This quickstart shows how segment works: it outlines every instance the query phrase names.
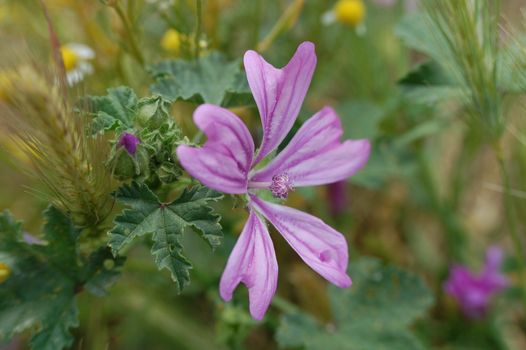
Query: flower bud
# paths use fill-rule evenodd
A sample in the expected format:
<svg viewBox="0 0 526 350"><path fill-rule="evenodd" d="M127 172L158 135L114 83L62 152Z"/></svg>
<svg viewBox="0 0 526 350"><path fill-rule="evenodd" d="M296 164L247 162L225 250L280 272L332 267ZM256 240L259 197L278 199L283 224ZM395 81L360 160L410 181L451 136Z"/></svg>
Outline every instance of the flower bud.
<svg viewBox="0 0 526 350"><path fill-rule="evenodd" d="M118 145L124 147L129 154L133 156L134 155L135 155L137 149L137 145L141 142L138 137L130 133L126 132L125 132L120 136L119 140Z"/></svg>
<svg viewBox="0 0 526 350"><path fill-rule="evenodd" d="M159 96L149 98L142 99L139 103L138 110L136 118L136 122L139 128L143 128L158 129L166 120L170 119L169 109L171 104Z"/></svg>
<svg viewBox="0 0 526 350"><path fill-rule="evenodd" d="M168 29L164 34L162 38L161 39L161 47L166 51L176 55L180 53L181 48L182 36L179 32L174 29Z"/></svg>
<svg viewBox="0 0 526 350"><path fill-rule="evenodd" d="M166 184L169 184L175 182L182 174L182 170L180 167L173 163L169 162L164 162L157 170L157 174L160 181Z"/></svg>
<svg viewBox="0 0 526 350"><path fill-rule="evenodd" d="M108 164L114 177L119 180L123 181L140 177L142 178L146 178L150 175L149 166L149 156L147 151L137 143L138 138L128 133L124 133L112 151Z"/></svg>

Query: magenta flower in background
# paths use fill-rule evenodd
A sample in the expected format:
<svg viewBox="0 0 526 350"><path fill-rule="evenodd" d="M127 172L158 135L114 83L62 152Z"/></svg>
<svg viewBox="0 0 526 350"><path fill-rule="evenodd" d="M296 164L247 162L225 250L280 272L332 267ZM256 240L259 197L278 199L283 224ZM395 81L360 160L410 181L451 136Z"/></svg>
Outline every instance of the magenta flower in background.
<svg viewBox="0 0 526 350"><path fill-rule="evenodd" d="M139 138L132 134L127 132L124 132L120 137L118 143L118 145L124 147L130 155L135 155L137 149L137 145L141 143L140 142Z"/></svg>
<svg viewBox="0 0 526 350"><path fill-rule="evenodd" d="M284 150L264 166L257 167L262 160L273 152L284 139L296 120L311 80L316 64L316 57L313 43L305 42L299 46L291 61L283 69L276 69L254 51L247 51L243 59L249 84L260 113L263 130L262 142L256 153L253 139L243 121L227 109L207 104L200 106L194 113L195 124L209 137L201 149L184 145L178 147L177 154L182 166L194 177L210 188L230 194L245 194L248 202L249 218L229 258L220 282L220 294L225 301L229 301L239 283L245 284L249 290L250 312L255 319L262 319L276 290L278 273L278 267L274 250L265 220L270 221L292 247L309 266L329 281L340 287L351 286L351 280L346 271L348 263L348 248L344 236L327 225L322 220L301 211L263 200L257 195L266 189L271 192L274 198L284 199L294 187L329 184L348 178L366 164L370 151L370 143L366 140L340 142L343 131L338 117L333 109L326 107L305 122Z"/></svg>
<svg viewBox="0 0 526 350"><path fill-rule="evenodd" d="M487 308L493 296L504 289L508 283L506 278L501 272L501 265L503 257L503 251L498 247L490 247L486 253L485 266L483 270L480 274L476 274L469 270L463 266L453 266L450 270L450 275L444 286L445 291L452 296L458 301L463 312L469 318L482 318L486 313Z"/></svg>

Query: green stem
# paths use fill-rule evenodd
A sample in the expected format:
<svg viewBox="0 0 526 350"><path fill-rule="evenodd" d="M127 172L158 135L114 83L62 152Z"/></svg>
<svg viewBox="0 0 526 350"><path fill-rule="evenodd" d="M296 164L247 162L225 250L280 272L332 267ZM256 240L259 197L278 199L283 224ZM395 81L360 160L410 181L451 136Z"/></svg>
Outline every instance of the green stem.
<svg viewBox="0 0 526 350"><path fill-rule="evenodd" d="M195 54L194 54L196 61L199 57L200 51L200 40L202 29L202 0L196 0L196 27L194 41L194 46Z"/></svg>
<svg viewBox="0 0 526 350"><path fill-rule="evenodd" d="M506 218L509 230L508 231L514 247L516 258L518 262L519 276L519 280L523 305L526 311L526 257L522 240L519 233L514 207L510 177L506 167L503 153L501 143L498 142L494 144L494 148L499 166L504 187L504 201Z"/></svg>
<svg viewBox="0 0 526 350"><path fill-rule="evenodd" d="M145 65L145 60L143 55L139 48L135 34L133 30L133 26L132 26L130 21L120 3L121 2L116 2L113 7L121 20L124 26L127 33L127 36L132 54L139 63L143 66Z"/></svg>

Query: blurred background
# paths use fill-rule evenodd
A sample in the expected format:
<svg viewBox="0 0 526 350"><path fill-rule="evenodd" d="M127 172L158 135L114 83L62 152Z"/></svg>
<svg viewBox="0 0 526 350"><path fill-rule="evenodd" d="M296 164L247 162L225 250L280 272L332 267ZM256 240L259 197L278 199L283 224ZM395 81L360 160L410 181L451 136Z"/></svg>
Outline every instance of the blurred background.
<svg viewBox="0 0 526 350"><path fill-rule="evenodd" d="M430 55L407 44L416 34L410 20L420 15L418 0L365 0L339 11L337 1L321 0L203 0L202 34L199 41L201 56L219 50L231 60L239 60L247 49L256 49L277 68L286 64L299 43L307 40L315 43L318 63L300 118L303 122L322 107L330 104L339 112L347 138L369 138L373 143L372 155L366 167L347 182L314 188L298 189L291 194L286 204L318 216L347 237L352 261L364 256L379 258L383 263L398 266L422 277L434 296L434 305L410 327L413 333L429 349L526 349L526 320L517 280L521 262L515 258L515 248L509 237L503 194L505 190L494 149L466 114L464 106L438 87L415 86L415 70L430 59ZM231 304L220 301L217 285L227 258L246 219L246 212L229 196L215 206L223 218L224 244L213 252L194 235L185 235L184 247L194 266L190 286L178 295L166 270L159 272L151 259L147 243L135 245L129 252L122 276L104 299L83 293L78 296L80 327L74 331L76 340L71 349L259 349L302 348L276 340L282 314L298 307L322 323L331 325L331 299L324 280L306 266L276 231L271 231L280 267L277 296L264 322L256 322L249 317L246 288L239 288ZM135 0L121 1L128 23L104 1L44 0L63 48L62 53L67 72L84 67L70 85L71 96L104 95L109 87L131 86L139 96L148 96L154 80L146 67L167 59L188 59L193 55L196 9L195 0ZM7 130L0 130L0 209L9 208L30 234L39 232L41 213L48 204L27 190L43 186L35 181L27 156L10 139ZM474 271L483 270L486 251L491 245L500 247L504 255L502 269L510 286L493 297L482 317L468 318L456 299L444 291L452 264L461 264ZM51 64L47 25L38 0L0 0L1 47L28 48L43 66ZM501 144L511 180L511 202L522 237L526 226L526 139L524 99L517 95L503 101L507 116ZM500 35L502 46L523 30L523 0L507 0L503 2ZM197 132L191 118L196 103L179 101L173 104L171 114L190 138ZM257 135L260 122L253 104L233 108ZM1 349L26 349L26 337L20 335ZM12 62L11 51L2 49L0 60Z"/></svg>

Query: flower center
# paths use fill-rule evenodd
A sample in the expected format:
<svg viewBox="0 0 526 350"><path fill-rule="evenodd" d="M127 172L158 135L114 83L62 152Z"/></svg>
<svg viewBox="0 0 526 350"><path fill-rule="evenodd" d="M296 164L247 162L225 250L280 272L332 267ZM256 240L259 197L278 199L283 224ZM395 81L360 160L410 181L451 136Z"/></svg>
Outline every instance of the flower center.
<svg viewBox="0 0 526 350"><path fill-rule="evenodd" d="M288 197L288 192L294 190L292 182L287 173L275 175L274 174L271 185L268 187L274 197L277 198L283 199Z"/></svg>
<svg viewBox="0 0 526 350"><path fill-rule="evenodd" d="M67 47L61 47L60 51L61 53L64 64L65 70L68 72L72 70L76 67L78 61L78 57L76 53L71 49Z"/></svg>
<svg viewBox="0 0 526 350"><path fill-rule="evenodd" d="M339 22L350 26L355 27L362 23L364 19L366 10L364 4L362 0L341 0L336 3L334 10L336 20Z"/></svg>

